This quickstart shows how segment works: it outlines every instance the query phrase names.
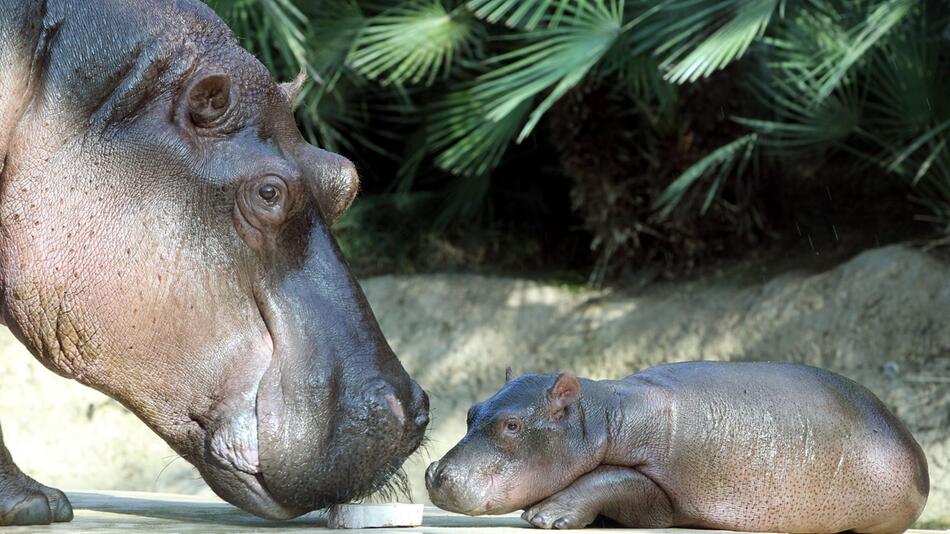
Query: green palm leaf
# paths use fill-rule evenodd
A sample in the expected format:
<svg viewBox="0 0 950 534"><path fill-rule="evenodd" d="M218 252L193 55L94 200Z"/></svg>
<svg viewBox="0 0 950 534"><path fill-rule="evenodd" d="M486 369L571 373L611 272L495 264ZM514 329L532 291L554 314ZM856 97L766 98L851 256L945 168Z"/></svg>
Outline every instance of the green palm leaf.
<svg viewBox="0 0 950 534"><path fill-rule="evenodd" d="M508 146L514 139L531 109L532 100L523 101L498 121L491 120L485 116L485 106L470 89L450 93L443 101L435 105L430 115L428 137L431 152L439 153L435 160L437 167L457 175L485 176L499 163Z"/></svg>
<svg viewBox="0 0 950 534"><path fill-rule="evenodd" d="M348 75L352 78L359 75L347 67L347 62L355 47L358 37L368 23L367 18L356 0L323 0L319 9L314 9L310 19L310 29L311 59L314 66L323 82L318 96L322 96L323 92L333 90L336 83L342 76Z"/></svg>
<svg viewBox="0 0 950 534"><path fill-rule="evenodd" d="M458 57L471 54L478 38L478 25L464 9L458 8L448 11L440 0L420 0L397 6L371 18L358 39L355 49L350 58L350 64L367 77L377 79L383 84L415 83L424 82L431 85L438 77L446 78Z"/></svg>
<svg viewBox="0 0 950 534"><path fill-rule="evenodd" d="M509 27L533 30L543 21L547 22L549 27L556 27L568 11L573 12L573 3L584 3L589 0L469 0L466 5L473 12L475 16L491 23L502 21Z"/></svg>
<svg viewBox="0 0 950 534"><path fill-rule="evenodd" d="M713 176L712 182L708 190L700 212L705 213L729 176L741 177L752 157L757 141L757 135L753 133L741 137L717 149L687 169L674 180L654 201L654 207L660 210L661 215L668 216L684 199L689 191L704 177Z"/></svg>
<svg viewBox="0 0 950 534"><path fill-rule="evenodd" d="M837 145L858 130L862 117L863 99L858 86L851 75L847 78L848 83L840 85L834 93L816 105L813 97L822 81L807 79L807 72L797 73L787 73L789 79L784 78L781 73L765 81L759 80L753 82L758 97L775 116L771 119L733 118L737 122L760 133L760 144L788 153L803 149L812 149Z"/></svg>
<svg viewBox="0 0 950 534"><path fill-rule="evenodd" d="M693 82L723 68L735 60L743 56L753 41L763 35L779 2L778 0L750 0L741 8L729 20L687 53L688 47L682 47L674 51L670 55L661 65L661 69L668 69L665 78L674 83Z"/></svg>
<svg viewBox="0 0 950 534"><path fill-rule="evenodd" d="M856 64L869 56L868 51L881 42L887 34L903 20L918 2L914 0L886 0L875 2L852 2L849 9L843 9L826 0L812 0L810 8L801 7L778 28L776 36L767 41L773 51L772 65L788 70L796 70L809 80L814 80L812 98L817 103L832 94L837 86L845 80L846 75Z"/></svg>
<svg viewBox="0 0 950 534"><path fill-rule="evenodd" d="M753 42L763 35L775 11L784 5L784 0L669 0L662 2L637 0L632 2L638 14L623 27L632 33L634 44L631 51L634 55L648 53L662 57L661 67L665 72L666 79L676 83L692 82L710 74L743 56Z"/></svg>
<svg viewBox="0 0 950 534"><path fill-rule="evenodd" d="M564 24L556 28L525 33L522 38L527 44L508 53L497 56L490 62L504 65L476 79L470 93L478 102L485 102L484 114L491 121L501 121L515 110L545 91L550 91L533 111L518 135L519 142L529 135L545 112L562 96L581 81L617 40L621 29L623 5L619 0L615 0L610 5L603 1L593 2L576 12L570 24Z"/></svg>
<svg viewBox="0 0 950 534"><path fill-rule="evenodd" d="M237 35L246 37L242 44L258 56L268 69L276 75L292 77L302 68L307 69L312 77L318 75L311 67L307 36L305 29L309 20L291 0L217 0L209 3L227 21Z"/></svg>

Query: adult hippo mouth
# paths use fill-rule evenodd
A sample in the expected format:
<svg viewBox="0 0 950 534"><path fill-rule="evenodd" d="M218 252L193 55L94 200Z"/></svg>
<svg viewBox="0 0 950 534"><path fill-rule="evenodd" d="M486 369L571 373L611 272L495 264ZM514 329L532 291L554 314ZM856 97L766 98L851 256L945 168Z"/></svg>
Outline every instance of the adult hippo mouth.
<svg viewBox="0 0 950 534"><path fill-rule="evenodd" d="M57 372L102 391L123 403L196 467L215 492L233 504L263 517L281 519L365 496L391 484L403 461L419 446L428 422L428 399L393 354L329 230L356 197L359 177L351 161L306 143L296 126L291 107L301 83L276 84L262 65L240 47L220 18L196 0L65 1L4 0L0 28L0 271L3 320L43 364ZM48 506L29 485L9 486L0 468L0 496L15 504L32 491L33 504ZM56 510L32 514L22 521L48 521Z"/></svg>

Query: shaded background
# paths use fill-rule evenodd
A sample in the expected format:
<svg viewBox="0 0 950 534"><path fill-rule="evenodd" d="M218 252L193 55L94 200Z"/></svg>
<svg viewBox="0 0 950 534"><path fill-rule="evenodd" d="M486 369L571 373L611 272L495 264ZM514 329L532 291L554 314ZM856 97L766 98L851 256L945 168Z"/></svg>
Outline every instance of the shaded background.
<svg viewBox="0 0 950 534"><path fill-rule="evenodd" d="M466 408L498 390L508 364L520 373L568 370L594 378L619 377L658 363L693 359L798 361L833 369L868 386L907 423L929 455L932 491L922 526L950 525L950 226L950 4L944 1L872 0L683 0L661 3L643 0L318 0L218 0L211 4L234 28L239 39L282 80L309 74L298 108L298 124L312 141L356 161L364 181L360 198L334 229L397 355L433 398L431 444L407 463L415 500L424 500L421 470L463 435ZM0 400L7 445L26 473L60 488L210 493L194 471L119 404L43 370L4 330Z"/></svg>

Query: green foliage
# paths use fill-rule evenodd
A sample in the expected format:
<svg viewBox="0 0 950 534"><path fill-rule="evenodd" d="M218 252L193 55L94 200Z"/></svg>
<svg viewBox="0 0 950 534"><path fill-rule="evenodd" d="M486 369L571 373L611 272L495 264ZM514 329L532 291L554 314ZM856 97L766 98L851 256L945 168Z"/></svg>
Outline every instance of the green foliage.
<svg viewBox="0 0 950 534"><path fill-rule="evenodd" d="M243 41L276 75L290 79L302 68L311 75L299 108L300 123L312 140L357 159L384 158L397 170L386 175L387 191L425 199L432 223L445 226L477 217L492 188L491 176L514 154L542 142L535 133L558 101L571 91L592 84L611 84L631 98L645 139L642 158L655 162L662 158L657 147L677 133L682 86L694 84L731 65L758 104L747 115L723 118L732 122L731 136L671 175L662 172L665 190L651 200L657 214L671 218L685 212L679 205L704 214L729 183L754 179L763 168L758 157L781 168L805 158L816 163L843 157L854 173L869 170L908 183L921 207L921 217L950 230L950 5L944 0L487 0L217 0L211 4L226 18Z"/></svg>
<svg viewBox="0 0 950 534"><path fill-rule="evenodd" d="M753 133L741 137L717 149L690 167L677 178L653 201L663 215L669 215L677 205L681 203L690 189L703 177L712 176L712 181L702 204L701 213L706 213L716 195L722 188L727 178L732 175L741 178L752 158L757 139L757 135Z"/></svg>
<svg viewBox="0 0 950 534"><path fill-rule="evenodd" d="M438 0L422 0L395 6L372 18L359 35L352 55L348 58L350 65L366 77L378 80L381 84L424 83L430 85L438 78L445 79L456 62L456 56L470 56L477 27L465 9L456 8L450 11Z"/></svg>

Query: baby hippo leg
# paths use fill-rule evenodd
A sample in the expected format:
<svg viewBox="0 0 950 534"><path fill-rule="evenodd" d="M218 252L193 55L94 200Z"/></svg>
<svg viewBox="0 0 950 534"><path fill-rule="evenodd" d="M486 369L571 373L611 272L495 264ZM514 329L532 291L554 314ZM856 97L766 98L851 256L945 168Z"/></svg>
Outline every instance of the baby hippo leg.
<svg viewBox="0 0 950 534"><path fill-rule="evenodd" d="M648 478L633 469L615 466L601 466L580 477L565 489L527 509L521 517L538 528L574 529L586 527L600 514L631 528L664 528L672 526L672 507L666 494Z"/></svg>

